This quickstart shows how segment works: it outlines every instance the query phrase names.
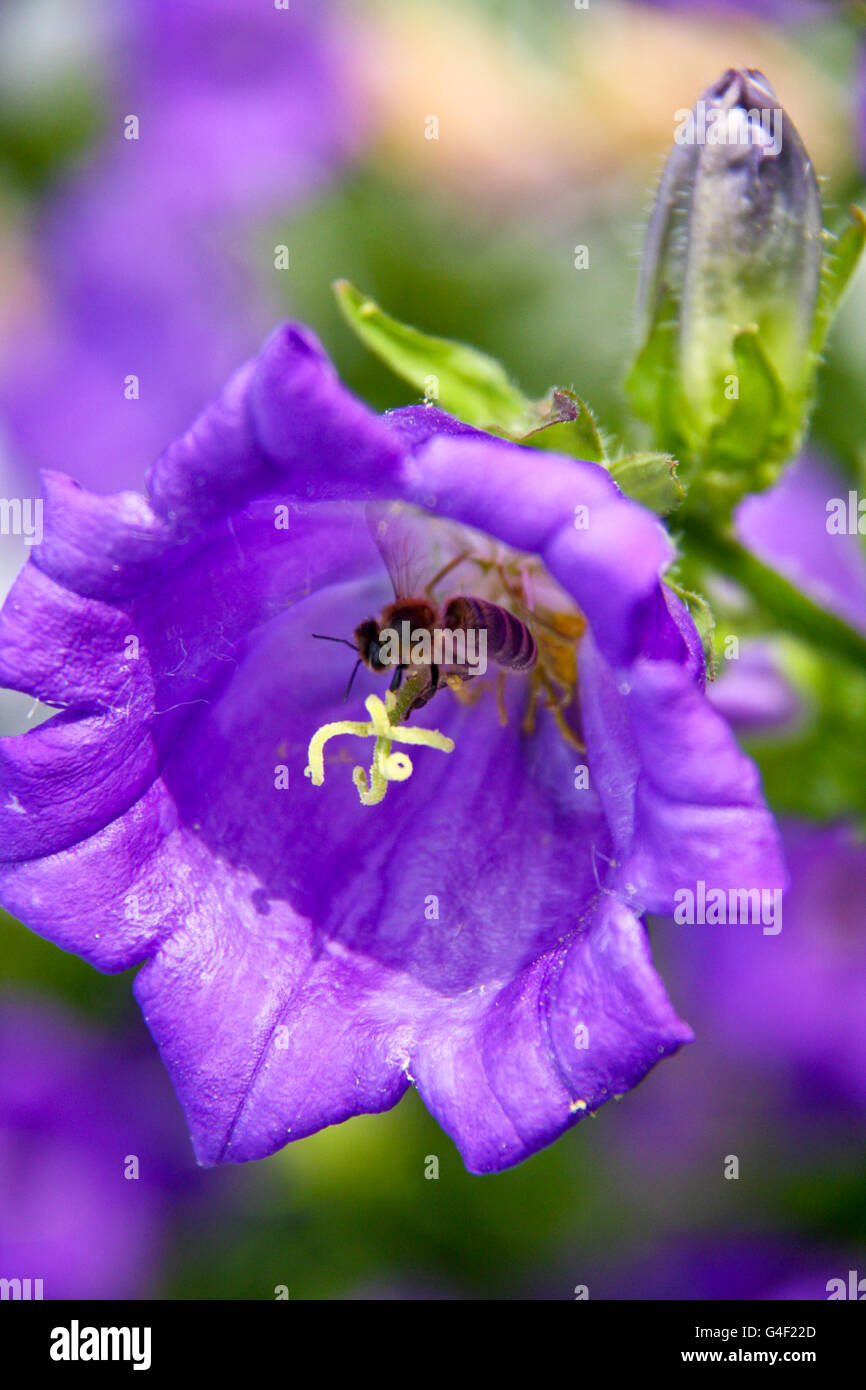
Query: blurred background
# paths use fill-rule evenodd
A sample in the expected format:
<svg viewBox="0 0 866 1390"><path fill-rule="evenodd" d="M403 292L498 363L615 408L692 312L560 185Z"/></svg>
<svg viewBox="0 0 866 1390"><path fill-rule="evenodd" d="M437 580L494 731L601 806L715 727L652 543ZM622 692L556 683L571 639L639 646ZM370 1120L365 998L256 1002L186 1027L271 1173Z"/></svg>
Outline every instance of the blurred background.
<svg viewBox="0 0 866 1390"><path fill-rule="evenodd" d="M633 308L643 226L680 111L732 64L763 69L813 155L831 227L866 193L866 24L858 6L832 3L639 3L555 0L200 0L0 0L0 495L36 498L40 468L62 469L97 491L141 486L149 464L282 317L310 323L351 388L382 410L412 397L348 332L333 301L332 280L346 276L401 319L492 352L530 394L574 386L614 437L630 435L621 385L633 344ZM761 764L771 801L783 820L793 876L782 934L765 940L652 923L656 963L698 1040L629 1094L514 1171L474 1178L412 1092L389 1115L354 1119L251 1166L197 1170L179 1109L123 976L108 978L2 917L0 930L0 1275L44 1277L46 1297L437 1299L704 1298L826 1298L826 1280L866 1272L866 909L866 694L862 684L820 667L790 641L783 649L784 686L768 718L766 642L742 669L747 685L720 696ZM811 544L787 556L767 498L743 517L743 534L854 622L866 626L866 558L857 536L826 552L824 498L862 485L866 442L866 274L860 272L832 335L807 453L781 488ZM0 580L4 593L28 552L23 536L0 535ZM6 698L1 731L19 732L34 718L28 699ZM718 595L721 615L737 619L737 595Z"/></svg>

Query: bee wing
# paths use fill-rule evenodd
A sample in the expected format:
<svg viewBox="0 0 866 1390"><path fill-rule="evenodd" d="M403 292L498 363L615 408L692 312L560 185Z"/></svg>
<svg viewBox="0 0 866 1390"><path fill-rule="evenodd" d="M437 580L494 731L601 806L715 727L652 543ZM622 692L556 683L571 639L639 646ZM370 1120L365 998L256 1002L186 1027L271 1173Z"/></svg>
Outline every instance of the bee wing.
<svg viewBox="0 0 866 1390"><path fill-rule="evenodd" d="M367 525L381 555L397 597L412 596L423 592L430 573L430 561L431 545L429 536L425 532L424 519L410 507L400 502L376 502L367 504L365 510Z"/></svg>

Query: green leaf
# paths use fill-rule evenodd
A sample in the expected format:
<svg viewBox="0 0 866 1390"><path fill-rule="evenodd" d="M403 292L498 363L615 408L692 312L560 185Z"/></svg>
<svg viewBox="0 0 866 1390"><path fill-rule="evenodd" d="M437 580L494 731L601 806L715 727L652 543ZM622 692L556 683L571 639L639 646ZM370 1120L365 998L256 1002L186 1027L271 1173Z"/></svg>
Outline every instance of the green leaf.
<svg viewBox="0 0 866 1390"><path fill-rule="evenodd" d="M469 424L507 434L522 435L533 412L532 404L510 380L504 368L494 359L470 346L426 334L391 317L346 280L336 281L334 288L338 303L349 325L358 336L393 372L407 381L422 395Z"/></svg>
<svg viewBox="0 0 866 1390"><path fill-rule="evenodd" d="M625 494L660 515L668 513L682 501L685 495L685 488L678 478L676 461L669 453L643 452L624 456L614 461L609 467L610 475Z"/></svg>
<svg viewBox="0 0 866 1390"><path fill-rule="evenodd" d="M604 440L590 407L570 389L555 387L542 402L529 399L510 381L503 367L494 359L467 345L428 335L391 317L344 279L334 285L339 306L353 331L381 360L423 394L466 422L526 445L604 464L608 463Z"/></svg>
<svg viewBox="0 0 866 1390"><path fill-rule="evenodd" d="M838 238L825 231L829 244L825 254L813 329L812 348L815 353L821 352L830 327L866 244L866 213L855 204L849 211L851 221Z"/></svg>

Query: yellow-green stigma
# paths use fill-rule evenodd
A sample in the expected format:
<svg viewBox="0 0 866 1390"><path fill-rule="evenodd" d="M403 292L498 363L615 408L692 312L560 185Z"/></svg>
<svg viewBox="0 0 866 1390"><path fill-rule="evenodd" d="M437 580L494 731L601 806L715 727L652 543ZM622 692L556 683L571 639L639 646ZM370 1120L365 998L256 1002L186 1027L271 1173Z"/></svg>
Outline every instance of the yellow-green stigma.
<svg viewBox="0 0 866 1390"><path fill-rule="evenodd" d="M403 727L401 723L419 689L409 680L397 698L389 691L385 703L375 695L368 696L365 706L370 716L370 722L343 720L325 724L316 731L309 743L306 774L316 787L324 784L324 746L334 736L349 734L359 737L374 737L376 741L369 775L362 766L355 766L352 776L362 805L376 805L384 799L389 782L407 780L413 772L412 762L406 753L390 751L393 742L426 747L449 753L454 749L454 741L436 730Z"/></svg>

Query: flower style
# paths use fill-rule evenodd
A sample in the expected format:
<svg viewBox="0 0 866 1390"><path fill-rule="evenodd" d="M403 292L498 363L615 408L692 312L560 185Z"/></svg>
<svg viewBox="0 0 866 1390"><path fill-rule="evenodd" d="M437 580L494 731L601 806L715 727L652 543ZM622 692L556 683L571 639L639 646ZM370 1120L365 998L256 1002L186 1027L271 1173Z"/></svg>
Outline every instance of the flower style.
<svg viewBox="0 0 866 1390"><path fill-rule="evenodd" d="M661 579L671 548L657 519L621 494L603 467L507 443L426 405L377 416L345 390L312 333L284 324L152 469L148 494L92 495L58 473L46 476L45 536L13 588L0 619L0 680L63 709L43 726L1 744L0 840L3 902L30 927L109 972L143 963L134 990L183 1104L200 1163L255 1159L326 1125L393 1106L413 1081L473 1172L499 1171L535 1152L691 1039L652 967L642 913L671 913L675 889L698 880L771 889L785 882L779 843L753 767L705 696L701 648L689 613ZM313 734L383 691L388 678L363 669L345 706L346 652L311 635L348 633L393 596L362 506L375 498L408 503L434 544L451 527L489 548L466 560L466 574L525 574L524 599L543 645L543 616L557 595L556 632L578 633L576 693L557 710L531 675L507 674L497 697L480 682L435 694L408 726L439 731L454 751L413 748L414 771L377 805L362 805L337 739L321 786L303 775Z"/></svg>

